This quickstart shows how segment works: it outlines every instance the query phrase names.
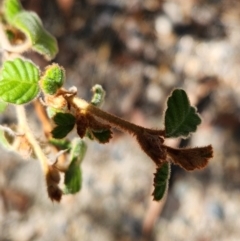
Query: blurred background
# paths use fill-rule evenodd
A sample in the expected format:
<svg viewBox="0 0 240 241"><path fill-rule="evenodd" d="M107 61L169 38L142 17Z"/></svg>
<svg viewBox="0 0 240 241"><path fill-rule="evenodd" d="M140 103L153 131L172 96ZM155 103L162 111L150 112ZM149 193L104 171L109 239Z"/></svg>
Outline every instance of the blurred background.
<svg viewBox="0 0 240 241"><path fill-rule="evenodd" d="M164 201L159 203L151 201L152 184L155 167L153 163L140 149L132 136L115 131L113 140L105 145L88 141L88 152L82 164L83 180L81 193L74 195L64 196L61 203L52 203L47 196L41 171L37 160L22 159L17 155L1 149L0 162L0 241L63 241L67 240L102 241L133 241L137 240L162 241L219 241L223 240L234 241L240 238L240 108L240 0L171 0L167 1L149 0L22 0L23 6L38 13L42 19L45 27L57 38L59 45L59 53L54 61L65 67L67 76L66 87L76 86L80 97L90 100L92 94L90 90L94 84L101 84L106 91L106 97L103 109L133 122L147 127L164 128L163 116L166 99L174 88L183 88L188 93L191 103L197 106L203 120L197 132L187 140L168 140L171 146L201 146L212 144L214 148L214 157L206 168L200 171L187 172L173 165L168 194ZM16 123L15 113L9 108L5 115L0 117L1 124ZM29 52L28 56L43 68L48 64L38 55ZM29 114L33 129L37 135L40 122ZM30 111L32 106L25 107Z"/></svg>

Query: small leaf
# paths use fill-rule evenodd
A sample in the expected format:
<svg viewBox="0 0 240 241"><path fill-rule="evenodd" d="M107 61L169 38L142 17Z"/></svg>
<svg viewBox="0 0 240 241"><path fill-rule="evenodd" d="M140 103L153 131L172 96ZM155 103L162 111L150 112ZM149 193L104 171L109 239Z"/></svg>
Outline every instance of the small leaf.
<svg viewBox="0 0 240 241"><path fill-rule="evenodd" d="M79 166L83 159L85 155L87 148L85 142L80 139L77 139L73 140L73 147L71 150L70 157L71 163L68 169L65 174L64 182L65 186L64 190L64 194L73 194L77 192L81 189L82 180L82 176L80 167Z"/></svg>
<svg viewBox="0 0 240 241"><path fill-rule="evenodd" d="M74 127L76 119L75 118L72 114L68 113L58 113L54 116L53 120L57 126L51 132L54 138L59 139L64 138Z"/></svg>
<svg viewBox="0 0 240 241"><path fill-rule="evenodd" d="M57 64L53 64L49 66L48 66L45 71L43 76L42 76L40 81L41 87L44 93L52 95L55 94L60 87L62 87L63 84L65 79L65 73L64 69Z"/></svg>
<svg viewBox="0 0 240 241"><path fill-rule="evenodd" d="M49 141L49 143L53 145L59 149L62 150L70 149L71 147L71 142L65 139L59 139L51 138Z"/></svg>
<svg viewBox="0 0 240 241"><path fill-rule="evenodd" d="M87 150L87 146L85 142L82 140L78 138L75 138L72 142L72 146L70 154L70 160L78 161L77 162L76 164L78 165L82 162Z"/></svg>
<svg viewBox="0 0 240 241"><path fill-rule="evenodd" d="M72 194L76 193L81 190L82 176L80 166L76 165L76 161L72 161L66 173L65 174L64 185L65 183L64 191L63 189L64 194Z"/></svg>
<svg viewBox="0 0 240 241"><path fill-rule="evenodd" d="M47 190L49 198L53 201L61 202L60 201L63 193L59 186L60 178L60 173L58 169L55 166L49 165L48 168L45 178L46 178Z"/></svg>
<svg viewBox="0 0 240 241"><path fill-rule="evenodd" d="M152 135L151 133L146 132L142 132L142 133L137 135L136 138L140 146L145 153L154 161L157 166L161 166L165 161L167 156L166 149L163 145L164 139L160 136L156 135Z"/></svg>
<svg viewBox="0 0 240 241"><path fill-rule="evenodd" d="M63 125L65 126L70 125L74 125L75 123L75 118L72 114L68 113L63 113L59 112L61 113L57 113L53 118L55 124L58 125Z"/></svg>
<svg viewBox="0 0 240 241"><path fill-rule="evenodd" d="M17 0L4 0L3 7L3 9L4 15L9 23L10 23L14 20L13 19L16 15L17 14L23 10L21 5L19 1Z"/></svg>
<svg viewBox="0 0 240 241"><path fill-rule="evenodd" d="M109 142L109 141L112 137L112 131L109 129L105 129L107 130L99 130L97 131L91 130L91 132L95 139L97 139L99 142L104 144L105 143Z"/></svg>
<svg viewBox="0 0 240 241"><path fill-rule="evenodd" d="M76 123L77 127L77 132L80 138L83 138L85 135L87 131L87 128L89 124L88 119L87 119L85 114L79 113L77 117Z"/></svg>
<svg viewBox="0 0 240 241"><path fill-rule="evenodd" d="M48 32L44 29L41 21L39 17L33 12L21 11L23 12L21 12L15 16L13 26L15 27L24 33L30 40L32 44L32 49L39 53L40 54L44 55L47 60L50 60L54 58L58 51L58 48L56 39Z"/></svg>
<svg viewBox="0 0 240 241"><path fill-rule="evenodd" d="M101 106L104 100L105 96L105 92L101 85L97 84L94 86L93 86L92 90L94 94L93 95L91 102L91 104L92 104L98 107Z"/></svg>
<svg viewBox="0 0 240 241"><path fill-rule="evenodd" d="M44 55L47 60L50 60L54 58L58 51L57 41L50 33L45 30L39 17L33 12L28 11L24 11L19 1L17 0L4 0L3 11L7 20L9 24L21 31L26 35L31 42L32 46L32 49L41 54Z"/></svg>
<svg viewBox="0 0 240 241"><path fill-rule="evenodd" d="M67 129L65 126L56 126L51 132L54 138L59 139L61 139L67 136L67 134L74 128L72 127L71 129L69 125Z"/></svg>
<svg viewBox="0 0 240 241"><path fill-rule="evenodd" d="M168 98L167 105L167 109L165 115L165 121L166 137L177 137L181 136L186 137L192 132L196 131L197 127L201 122L201 120L194 107L190 106L190 104L189 100L185 91L180 89L177 89L172 92L172 95Z"/></svg>
<svg viewBox="0 0 240 241"><path fill-rule="evenodd" d="M157 172L153 175L155 175L154 180L154 189L153 194L154 200L158 201L162 199L167 190L168 186L168 182L170 175L170 164L167 162L166 162L162 164L162 166L157 168Z"/></svg>
<svg viewBox="0 0 240 241"><path fill-rule="evenodd" d="M6 19L11 25L19 30L24 33L31 42L32 46L31 45L32 49L41 54L48 60L50 60L54 58L58 51L57 41L50 33L45 30L39 17L34 12L21 10L22 8L19 2L15 0L5 0L4 9L5 14L6 12Z"/></svg>
<svg viewBox="0 0 240 241"><path fill-rule="evenodd" d="M39 91L38 81L39 79L39 70L32 62L20 59L21 58L17 58L12 61L8 61L4 62L2 70L0 74L0 98L5 102L16 104L22 104L27 103L34 99L38 95Z"/></svg>
<svg viewBox="0 0 240 241"><path fill-rule="evenodd" d="M174 163L189 171L197 169L201 169L205 167L208 163L209 159L213 157L213 150L211 145L205 147L187 148L178 149L176 148L166 147L167 149L168 156L170 156L173 162Z"/></svg>

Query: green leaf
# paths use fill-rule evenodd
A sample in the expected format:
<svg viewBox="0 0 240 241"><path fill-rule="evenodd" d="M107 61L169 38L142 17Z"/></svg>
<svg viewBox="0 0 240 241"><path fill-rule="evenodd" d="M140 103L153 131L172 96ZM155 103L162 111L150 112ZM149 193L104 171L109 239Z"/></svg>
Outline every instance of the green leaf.
<svg viewBox="0 0 240 241"><path fill-rule="evenodd" d="M54 116L58 113L64 113L64 110L63 109L55 108L51 106L47 106L46 108L46 112L47 116L51 119L53 119Z"/></svg>
<svg viewBox="0 0 240 241"><path fill-rule="evenodd" d="M48 32L44 29L41 21L39 17L33 12L22 11L15 16L12 25L24 33L30 40L32 44L32 49L40 54L44 55L44 57L48 60L50 60L54 58L58 51L58 48L56 39Z"/></svg>
<svg viewBox="0 0 240 241"><path fill-rule="evenodd" d="M68 113L57 113L53 118L53 120L57 126L51 132L54 138L59 139L64 138L74 127L76 119L75 118L72 114Z"/></svg>
<svg viewBox="0 0 240 241"><path fill-rule="evenodd" d="M65 174L64 183L65 185L64 190L64 194L73 194L77 192L81 189L82 177L81 170L79 166L83 159L85 155L87 148L85 142L80 139L74 139L73 142L73 146L71 150L70 157L71 163L68 169Z"/></svg>
<svg viewBox="0 0 240 241"><path fill-rule="evenodd" d="M38 81L39 79L39 70L32 62L20 59L21 58L17 58L12 61L8 61L4 62L2 70L0 74L0 99L5 102L16 104L22 104L27 103L31 101L38 95L39 91Z"/></svg>
<svg viewBox="0 0 240 241"><path fill-rule="evenodd" d="M81 188L82 179L82 175L80 167L77 164L76 166L76 161L73 161L70 165L66 173L65 174L64 182L65 186L63 192L65 194L73 194L79 192Z"/></svg>
<svg viewBox="0 0 240 241"><path fill-rule="evenodd" d="M94 86L93 86L92 90L93 92L93 96L91 101L91 105L92 104L98 107L101 106L102 102L103 103L105 96L105 92L101 85L97 84Z"/></svg>
<svg viewBox="0 0 240 241"><path fill-rule="evenodd" d="M82 139L76 138L72 141L72 146L70 154L70 160L75 161L77 161L78 166L81 162L82 162L87 150L87 146L85 142Z"/></svg>
<svg viewBox="0 0 240 241"><path fill-rule="evenodd" d="M170 175L170 164L167 162L165 162L162 166L157 168L154 179L154 189L153 194L154 200L159 201L163 198L165 193L166 193L168 186L168 182Z"/></svg>
<svg viewBox="0 0 240 241"><path fill-rule="evenodd" d="M16 15L17 14L23 10L21 5L19 1L17 0L4 0L3 6L4 12L3 10L4 14L4 15L9 23L11 23Z"/></svg>
<svg viewBox="0 0 240 241"><path fill-rule="evenodd" d="M109 129L105 129L107 130L100 130L94 131L96 130L91 130L91 132L94 138L99 141L99 142L104 144L105 143L109 142L109 141L112 137L112 131Z"/></svg>
<svg viewBox="0 0 240 241"><path fill-rule="evenodd" d="M6 109L8 105L7 103L0 101L0 113L3 113Z"/></svg>
<svg viewBox="0 0 240 241"><path fill-rule="evenodd" d="M166 137L177 137L181 136L186 137L192 132L196 131L197 127L201 122L201 120L194 107L191 106L187 95L185 91L180 89L177 89L172 92L172 95L168 98L167 105L167 109L165 115L165 123Z"/></svg>
<svg viewBox="0 0 240 241"><path fill-rule="evenodd" d="M64 69L57 64L53 64L49 66L48 66L45 71L43 76L41 78L40 82L42 90L47 94L52 95L54 95L60 87L62 87L63 84L65 79L65 73Z"/></svg>
<svg viewBox="0 0 240 241"><path fill-rule="evenodd" d="M3 10L5 17L9 24L16 28L25 34L30 41L32 45L32 49L37 52L45 56L46 59L49 60L53 59L56 55L58 51L57 41L49 32L45 30L39 17L34 12L28 11L24 11L19 1L17 0L4 0Z"/></svg>
<svg viewBox="0 0 240 241"><path fill-rule="evenodd" d="M75 123L75 118L72 114L68 113L57 113L53 118L53 119L55 123L55 124L60 125L66 126L70 125L74 125Z"/></svg>
<svg viewBox="0 0 240 241"><path fill-rule="evenodd" d="M67 126L61 125L60 126L56 126L51 132L54 138L59 139L61 139L67 136L70 131L71 133L72 128L73 130L74 125L70 126L72 125L65 125Z"/></svg>
<svg viewBox="0 0 240 241"><path fill-rule="evenodd" d="M51 138L49 141L49 143L53 145L59 149L62 150L70 149L71 147L71 142L65 139L59 139Z"/></svg>

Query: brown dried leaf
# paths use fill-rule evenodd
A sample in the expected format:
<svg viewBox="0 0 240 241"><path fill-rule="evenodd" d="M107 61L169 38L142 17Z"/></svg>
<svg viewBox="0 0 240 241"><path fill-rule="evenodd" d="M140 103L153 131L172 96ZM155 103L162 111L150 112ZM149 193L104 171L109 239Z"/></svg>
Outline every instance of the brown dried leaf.
<svg viewBox="0 0 240 241"><path fill-rule="evenodd" d="M166 147L162 145L164 141L165 140L161 137L157 135L150 134L147 132L143 132L145 133L139 134L136 137L136 138L143 151L155 162L157 166L161 166L166 160L167 155L166 148Z"/></svg>
<svg viewBox="0 0 240 241"><path fill-rule="evenodd" d="M59 202L61 199L62 195L62 191L59 187L58 185L60 181L60 175L58 170L53 166L49 166L48 173L47 171L46 177L46 181L48 194L49 198L53 201L55 201Z"/></svg>
<svg viewBox="0 0 240 241"><path fill-rule="evenodd" d="M52 186L48 186L47 189L49 198L53 201L55 201L60 202L62 195L62 190L56 185L50 185Z"/></svg>
<svg viewBox="0 0 240 241"><path fill-rule="evenodd" d="M89 121L88 120L84 114L80 114L76 117L76 121L77 131L78 135L82 138L85 136L86 132L87 129L89 125Z"/></svg>
<svg viewBox="0 0 240 241"><path fill-rule="evenodd" d="M209 159L213 157L213 150L211 145L204 147L189 148L181 149L177 149L166 146L167 150L167 153L171 158L173 162L174 163L189 171L196 169L200 169L204 168L207 164L209 160Z"/></svg>

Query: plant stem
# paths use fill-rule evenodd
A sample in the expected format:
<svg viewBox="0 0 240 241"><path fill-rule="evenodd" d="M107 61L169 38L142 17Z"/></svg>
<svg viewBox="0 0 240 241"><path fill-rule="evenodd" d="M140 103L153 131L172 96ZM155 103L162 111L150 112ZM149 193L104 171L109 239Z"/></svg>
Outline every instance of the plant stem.
<svg viewBox="0 0 240 241"><path fill-rule="evenodd" d="M115 126L115 127L128 132L131 134L137 134L143 131L143 127L137 125L127 121L114 115L104 111L98 108L93 105L89 104L87 108L87 111L97 117L109 123L110 124Z"/></svg>
<svg viewBox="0 0 240 241"><path fill-rule="evenodd" d="M134 124L116 116L104 111L82 99L73 96L69 98L67 98L67 100L70 104L72 106L79 111L85 111L99 118L108 123L116 128L129 132L131 134L136 135L140 134L144 132L148 132L149 134L165 136L165 131L163 130L157 130L145 128L141 126Z"/></svg>
<svg viewBox="0 0 240 241"><path fill-rule="evenodd" d="M21 128L21 132L24 132L24 134L32 147L38 159L39 160L44 173L45 174L47 174L49 170L48 160L46 156L43 152L37 141L34 136L28 125L27 120L25 109L23 105L18 105L20 106L16 106L16 114L18 118L19 128Z"/></svg>

